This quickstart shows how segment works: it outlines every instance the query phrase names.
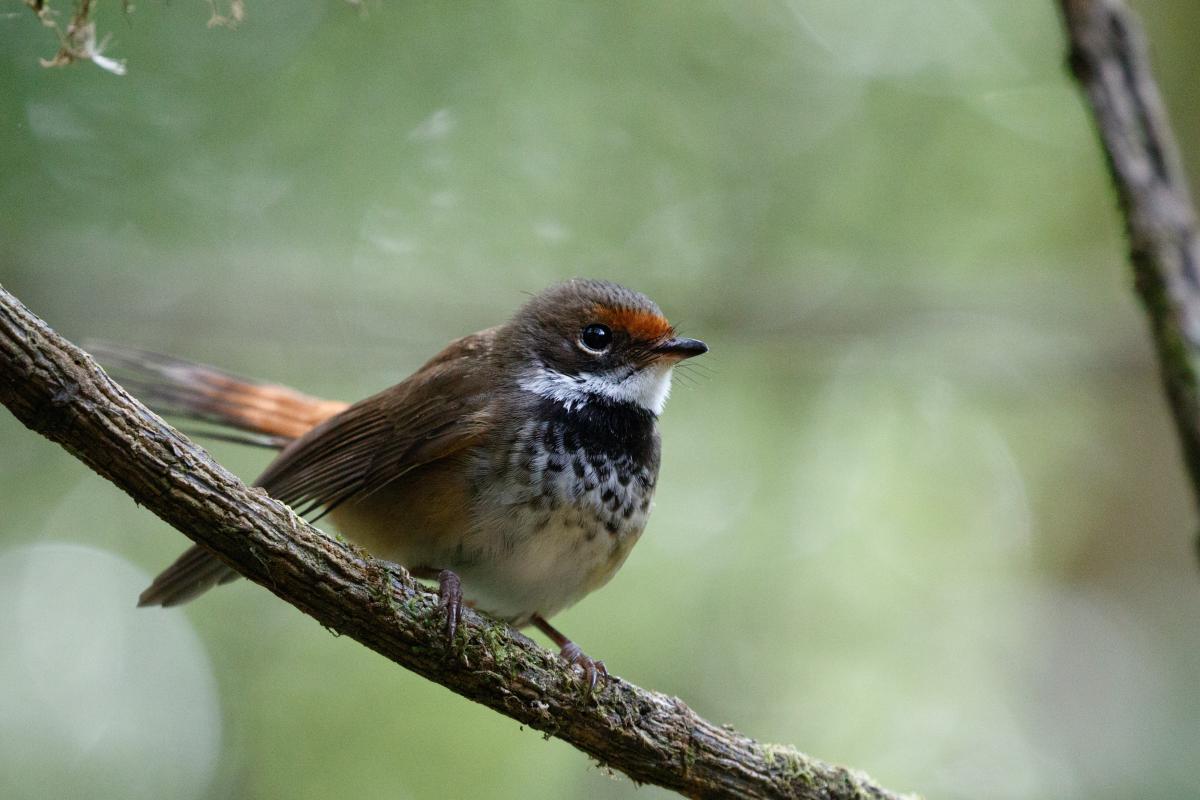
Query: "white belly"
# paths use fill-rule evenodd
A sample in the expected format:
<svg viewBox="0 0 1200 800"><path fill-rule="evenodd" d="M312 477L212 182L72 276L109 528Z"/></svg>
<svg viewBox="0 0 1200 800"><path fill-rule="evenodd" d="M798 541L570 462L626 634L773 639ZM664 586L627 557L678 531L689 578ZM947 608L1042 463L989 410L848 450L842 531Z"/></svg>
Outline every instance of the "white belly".
<svg viewBox="0 0 1200 800"><path fill-rule="evenodd" d="M503 536L481 534L478 539L485 539L479 561L470 560L458 566L465 597L479 609L517 624L523 624L535 613L548 617L572 605L607 582L622 564L641 533L641 525L612 536L600 526L582 522L578 511L565 508L553 513L546 525L538 526L539 519L529 512L516 512L508 522Z"/></svg>

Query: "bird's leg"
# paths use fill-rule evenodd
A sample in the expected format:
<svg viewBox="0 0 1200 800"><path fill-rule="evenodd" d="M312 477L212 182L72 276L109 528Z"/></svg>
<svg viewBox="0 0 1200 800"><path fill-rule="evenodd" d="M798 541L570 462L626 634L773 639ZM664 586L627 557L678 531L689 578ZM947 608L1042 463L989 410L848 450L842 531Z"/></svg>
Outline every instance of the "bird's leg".
<svg viewBox="0 0 1200 800"><path fill-rule="evenodd" d="M438 583L438 605L440 613L444 616L448 642L453 643L462 617L463 597L460 580L457 574L449 569L438 569L426 567L419 567L409 570L414 576L425 579L436 579Z"/></svg>
<svg viewBox="0 0 1200 800"><path fill-rule="evenodd" d="M446 630L449 641L453 642L462 617L463 596L460 580L456 573L448 569L443 569L438 574L439 592L439 606L446 619Z"/></svg>
<svg viewBox="0 0 1200 800"><path fill-rule="evenodd" d="M600 660L594 660L582 652L581 648L552 626L540 614L534 614L530 619L531 623L551 639L560 649L560 656L570 664L578 666L582 669L588 688L588 695L593 692L601 675L608 676L604 662Z"/></svg>

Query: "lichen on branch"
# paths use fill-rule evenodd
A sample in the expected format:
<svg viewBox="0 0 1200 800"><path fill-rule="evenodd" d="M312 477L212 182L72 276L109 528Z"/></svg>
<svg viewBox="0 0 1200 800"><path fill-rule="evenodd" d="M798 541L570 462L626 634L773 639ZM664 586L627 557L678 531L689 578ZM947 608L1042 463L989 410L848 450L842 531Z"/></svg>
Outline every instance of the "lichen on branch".
<svg viewBox="0 0 1200 800"><path fill-rule="evenodd" d="M59 47L54 56L40 61L43 67L54 67L65 66L82 60L91 62L102 69L115 75L124 75L126 71L125 62L103 55L109 41L108 35L98 40L96 24L92 16L98 0L78 0L65 28L59 23L59 13L49 0L24 0L25 5L31 9L43 25L53 31L59 41ZM126 13L132 10L128 0L123 0Z"/></svg>

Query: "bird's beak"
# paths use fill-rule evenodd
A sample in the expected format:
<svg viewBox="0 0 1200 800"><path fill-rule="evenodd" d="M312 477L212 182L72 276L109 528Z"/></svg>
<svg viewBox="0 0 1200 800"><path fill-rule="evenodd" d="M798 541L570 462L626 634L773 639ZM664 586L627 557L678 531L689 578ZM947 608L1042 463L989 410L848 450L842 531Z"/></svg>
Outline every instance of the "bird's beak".
<svg viewBox="0 0 1200 800"><path fill-rule="evenodd" d="M667 340L656 346L653 350L661 357L678 361L707 353L709 348L704 342L696 339L678 337Z"/></svg>

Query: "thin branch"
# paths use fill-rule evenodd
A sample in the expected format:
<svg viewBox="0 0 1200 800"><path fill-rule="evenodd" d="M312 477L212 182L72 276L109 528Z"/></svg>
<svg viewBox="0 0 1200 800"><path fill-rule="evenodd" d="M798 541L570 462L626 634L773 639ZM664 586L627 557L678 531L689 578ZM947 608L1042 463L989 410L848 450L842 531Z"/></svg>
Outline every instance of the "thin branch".
<svg viewBox="0 0 1200 800"><path fill-rule="evenodd" d="M124 62L103 55L108 43L108 36L98 40L95 22L91 19L96 0L78 0L65 30L57 21L58 12L45 0L23 0L24 4L32 10L44 27L51 29L59 39L59 49L51 59L41 59L40 64L45 67L58 67L68 65L80 60L90 61L102 69L116 75L124 75L126 71ZM128 0L124 0L126 13L130 11Z"/></svg>
<svg viewBox="0 0 1200 800"><path fill-rule="evenodd" d="M1089 100L1124 215L1136 287L1148 316L1166 394L1170 404L1196 500L1200 504L1200 389L1197 378L1200 355L1200 248L1195 210L1183 166L1151 69L1142 32L1130 9L1120 0L1059 0L1070 47L1070 66Z"/></svg>
<svg viewBox="0 0 1200 800"><path fill-rule="evenodd" d="M580 680L561 660L504 624L466 609L456 646L446 644L434 596L400 568L373 559L321 533L260 490L247 487L111 380L85 352L64 340L0 286L0 400L24 425L56 442L186 536L212 549L237 571L314 618L329 630L352 638L398 664L530 727L561 739L638 782L657 784L693 797L865 799L899 798L858 773L813 759L787 746L763 744L698 716L679 699L648 691L612 677L589 699Z"/></svg>

